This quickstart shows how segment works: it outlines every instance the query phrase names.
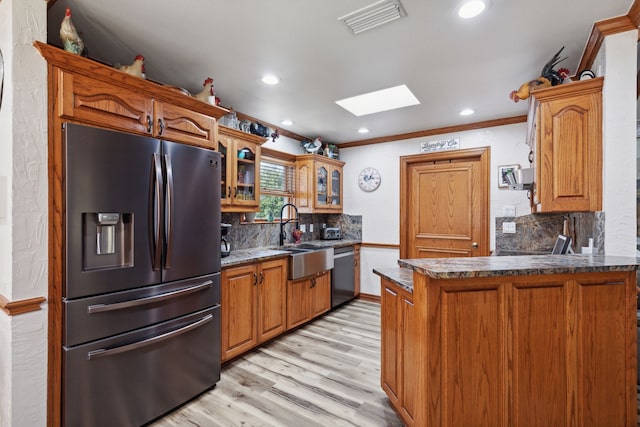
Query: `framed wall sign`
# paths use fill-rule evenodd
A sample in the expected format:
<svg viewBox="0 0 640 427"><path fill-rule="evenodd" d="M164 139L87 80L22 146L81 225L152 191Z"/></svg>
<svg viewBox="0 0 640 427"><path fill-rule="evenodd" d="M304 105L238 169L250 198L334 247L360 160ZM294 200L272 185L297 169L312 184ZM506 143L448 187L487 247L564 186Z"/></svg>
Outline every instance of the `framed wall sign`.
<svg viewBox="0 0 640 427"><path fill-rule="evenodd" d="M516 184L516 171L520 169L520 164L515 164L513 165L506 165L498 166L498 187L505 188L512 184Z"/></svg>

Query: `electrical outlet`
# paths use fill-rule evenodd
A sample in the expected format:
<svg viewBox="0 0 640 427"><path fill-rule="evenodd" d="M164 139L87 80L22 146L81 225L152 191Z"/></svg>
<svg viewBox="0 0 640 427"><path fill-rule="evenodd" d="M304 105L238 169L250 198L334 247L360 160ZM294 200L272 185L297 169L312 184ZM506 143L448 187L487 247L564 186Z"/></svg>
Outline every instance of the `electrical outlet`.
<svg viewBox="0 0 640 427"><path fill-rule="evenodd" d="M502 229L503 233L508 234L515 234L516 232L516 223L514 222L503 222L503 227Z"/></svg>
<svg viewBox="0 0 640 427"><path fill-rule="evenodd" d="M300 227L300 231L304 233L306 232L306 224L301 224Z"/></svg>
<svg viewBox="0 0 640 427"><path fill-rule="evenodd" d="M314 224L312 223L310 224L309 225L309 232L313 232Z"/></svg>
<svg viewBox="0 0 640 427"><path fill-rule="evenodd" d="M509 206L503 206L503 217L515 217L516 215L516 207L511 205L507 205Z"/></svg>

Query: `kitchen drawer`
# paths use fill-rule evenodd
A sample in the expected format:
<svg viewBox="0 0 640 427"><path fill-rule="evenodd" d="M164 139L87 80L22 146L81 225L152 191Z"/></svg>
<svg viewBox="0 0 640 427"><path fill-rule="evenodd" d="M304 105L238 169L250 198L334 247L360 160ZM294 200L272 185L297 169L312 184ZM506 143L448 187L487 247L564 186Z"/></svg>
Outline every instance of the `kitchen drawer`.
<svg viewBox="0 0 640 427"><path fill-rule="evenodd" d="M64 300L63 306L66 321L63 332L63 345L68 347L103 338L174 318L210 307L220 302L220 272L216 274L125 291L74 300Z"/></svg>
<svg viewBox="0 0 640 427"><path fill-rule="evenodd" d="M70 348L63 347L63 368L65 381L63 385L63 425L68 427L113 426L139 426L169 411L214 385L220 378L220 327L219 306L169 321L99 341Z"/></svg>

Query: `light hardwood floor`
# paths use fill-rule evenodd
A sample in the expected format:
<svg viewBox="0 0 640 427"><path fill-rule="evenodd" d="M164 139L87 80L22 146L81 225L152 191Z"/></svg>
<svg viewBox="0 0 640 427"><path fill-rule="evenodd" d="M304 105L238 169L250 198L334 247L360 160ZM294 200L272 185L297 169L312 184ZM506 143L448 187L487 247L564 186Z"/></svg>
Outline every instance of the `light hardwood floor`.
<svg viewBox="0 0 640 427"><path fill-rule="evenodd" d="M315 321L260 348L224 366L220 381L216 387L152 424L153 427L187 426L220 427L243 426L367 426L403 426L380 386L380 307L377 303L355 300Z"/></svg>

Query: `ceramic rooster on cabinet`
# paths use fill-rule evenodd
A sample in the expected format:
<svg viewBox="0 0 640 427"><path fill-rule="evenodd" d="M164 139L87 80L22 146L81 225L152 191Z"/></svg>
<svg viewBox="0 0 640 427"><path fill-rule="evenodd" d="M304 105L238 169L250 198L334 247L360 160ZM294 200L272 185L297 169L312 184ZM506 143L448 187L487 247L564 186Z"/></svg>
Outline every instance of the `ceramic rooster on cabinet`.
<svg viewBox="0 0 640 427"><path fill-rule="evenodd" d="M568 77L569 70L565 68L556 71L553 68L559 63L568 58L566 57L560 59L560 55L564 48L564 45L545 65L542 70L540 76L536 79L523 83L517 91L513 90L510 94L510 98L515 102L526 99L530 96L530 92L533 90L557 85L562 83Z"/></svg>
<svg viewBox="0 0 640 427"><path fill-rule="evenodd" d="M61 24L59 34L60 38L63 43L63 47L65 51L78 55L87 57L87 53L84 42L78 33L72 21L71 16L72 16L70 8L66 8L66 12Z"/></svg>
<svg viewBox="0 0 640 427"><path fill-rule="evenodd" d="M130 65L121 65L115 64L115 68L119 69L119 70L134 76L142 78L146 78L145 74L144 63L144 56L140 55L136 55L134 62Z"/></svg>
<svg viewBox="0 0 640 427"><path fill-rule="evenodd" d="M204 89L200 92L193 96L196 98L206 103L213 105L218 105L220 100L215 95L213 84L213 79L209 77L203 82Z"/></svg>

